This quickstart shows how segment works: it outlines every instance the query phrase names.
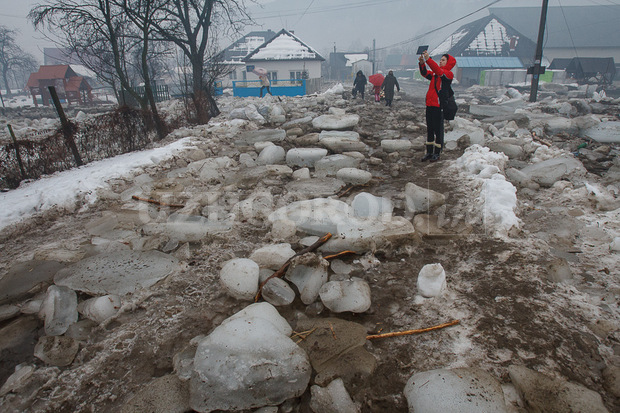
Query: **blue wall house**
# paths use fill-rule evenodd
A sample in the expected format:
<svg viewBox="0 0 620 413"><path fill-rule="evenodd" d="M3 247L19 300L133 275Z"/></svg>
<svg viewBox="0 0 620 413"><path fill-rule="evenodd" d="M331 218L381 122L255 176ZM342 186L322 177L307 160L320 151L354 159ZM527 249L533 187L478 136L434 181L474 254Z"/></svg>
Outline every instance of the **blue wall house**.
<svg viewBox="0 0 620 413"><path fill-rule="evenodd" d="M252 72L252 68L264 68L271 83L271 94L294 96L313 93L321 89L322 63L325 59L311 47L305 43L291 32L283 29L272 38L266 41L247 55L243 60L246 66L246 80L239 80L233 81L233 95L238 96L259 96L261 85L257 75Z"/></svg>

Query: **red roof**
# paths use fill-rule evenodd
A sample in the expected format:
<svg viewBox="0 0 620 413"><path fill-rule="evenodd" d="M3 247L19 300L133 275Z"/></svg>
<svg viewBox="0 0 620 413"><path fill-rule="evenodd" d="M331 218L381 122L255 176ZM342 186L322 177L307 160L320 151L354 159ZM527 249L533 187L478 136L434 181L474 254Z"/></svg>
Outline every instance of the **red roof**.
<svg viewBox="0 0 620 413"><path fill-rule="evenodd" d="M75 76L70 78L69 78L65 88L66 91L78 91L80 90L83 85L86 90L93 90L83 77L79 76Z"/></svg>
<svg viewBox="0 0 620 413"><path fill-rule="evenodd" d="M69 65L41 65L39 71L31 74L26 86L28 88L35 88L40 86L39 80L45 80L66 79L66 85L65 89L68 91L79 91L81 87L89 90L93 90L83 77L79 76L71 69Z"/></svg>
<svg viewBox="0 0 620 413"><path fill-rule="evenodd" d="M69 78L77 76L77 74L71 69L69 65L41 65L38 72L31 74L28 82L26 87L38 87L38 80L47 80Z"/></svg>
<svg viewBox="0 0 620 413"><path fill-rule="evenodd" d="M39 86L38 82L39 78L39 73L37 72L33 73L31 73L26 86L28 88L34 87L38 87Z"/></svg>

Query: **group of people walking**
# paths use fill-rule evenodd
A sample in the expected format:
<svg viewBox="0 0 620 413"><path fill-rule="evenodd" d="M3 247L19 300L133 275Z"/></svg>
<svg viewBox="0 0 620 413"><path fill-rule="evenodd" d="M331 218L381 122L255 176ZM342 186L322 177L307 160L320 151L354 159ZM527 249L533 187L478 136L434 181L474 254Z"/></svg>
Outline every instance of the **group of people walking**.
<svg viewBox="0 0 620 413"><path fill-rule="evenodd" d="M396 78L393 74L393 71L390 70L381 84L374 84L373 89L375 96L375 101L380 102L381 97L380 95L383 90L386 106L391 106L394 96L394 87L400 92L400 87ZM359 92L363 100L364 98L364 94L367 82L367 79L361 70L357 72L353 85L353 97L355 98Z"/></svg>
<svg viewBox="0 0 620 413"><path fill-rule="evenodd" d="M452 70L456 64L456 59L448 54L443 54L438 63L431 58L427 50L419 58L419 66L421 75L430 81L425 101L426 107L426 119L427 129L426 152L421 161L427 161L434 162L439 160L444 144L444 118L440 100L440 90L449 88L454 76ZM400 87L391 70L380 85L374 85L375 101L379 101L381 90L384 94L386 106L391 106L394 95L394 87L400 92ZM353 85L353 98L359 93L363 100L367 80L361 69L356 75Z"/></svg>

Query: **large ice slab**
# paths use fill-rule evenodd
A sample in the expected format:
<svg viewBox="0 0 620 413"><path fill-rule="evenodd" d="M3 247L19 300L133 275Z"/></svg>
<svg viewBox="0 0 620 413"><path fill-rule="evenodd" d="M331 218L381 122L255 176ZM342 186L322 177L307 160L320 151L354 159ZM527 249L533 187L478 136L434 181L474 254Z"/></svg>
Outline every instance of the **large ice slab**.
<svg viewBox="0 0 620 413"><path fill-rule="evenodd" d="M74 323L78 320L77 299L77 295L72 289L62 286L53 285L48 287L47 294L41 306L41 312L45 319L45 331L46 335L53 336L61 335L65 333L70 325Z"/></svg>
<svg viewBox="0 0 620 413"><path fill-rule="evenodd" d="M440 369L416 373L407 382L404 392L407 399L410 412L441 413L449 412L470 413L490 412L499 413L507 412L502 387L498 380L482 370L473 368L457 368L455 369Z"/></svg>
<svg viewBox="0 0 620 413"><path fill-rule="evenodd" d="M620 143L620 121L614 121L610 122L603 122L584 131L582 134L583 135L602 143Z"/></svg>
<svg viewBox="0 0 620 413"><path fill-rule="evenodd" d="M261 129L259 130L249 131L242 134L239 140L240 143L251 144L258 142L263 142L267 141L272 142L276 142L283 141L286 137L286 131L282 129Z"/></svg>
<svg viewBox="0 0 620 413"><path fill-rule="evenodd" d="M520 170L533 181L543 186L549 187L562 178L572 175L573 173L582 175L585 174L585 170L579 161L572 157L558 157L530 165Z"/></svg>
<svg viewBox="0 0 620 413"><path fill-rule="evenodd" d="M328 151L323 148L293 148L288 151L286 155L286 162L289 166L304 167L314 167L314 163L326 156Z"/></svg>
<svg viewBox="0 0 620 413"><path fill-rule="evenodd" d="M194 369L190 382L190 406L198 412L210 412L214 410L243 410L266 406L276 406L288 399L301 396L306 390L312 370L306 353L289 338L291 328L272 305L265 303L252 305L226 320L208 336L199 342L194 359Z"/></svg>
<svg viewBox="0 0 620 413"><path fill-rule="evenodd" d="M272 222L285 219L295 222L297 228L313 235L323 235L328 232L335 234L337 230L338 223L348 220L352 215L351 207L347 204L341 201L323 198L317 198L312 200L298 201L281 208L273 212L268 219Z"/></svg>
<svg viewBox="0 0 620 413"><path fill-rule="evenodd" d="M54 282L60 286L65 286L75 290L86 292L95 295L113 294L122 295L152 286L160 280L181 269L181 267L178 260L172 256L158 251L141 252L137 251L121 251L117 252L100 254L87 258L60 271L54 276Z"/></svg>
<svg viewBox="0 0 620 413"><path fill-rule="evenodd" d="M360 119L359 115L354 114L348 115L322 115L312 120L313 127L317 129L328 130L339 130L348 129L352 128L358 124Z"/></svg>

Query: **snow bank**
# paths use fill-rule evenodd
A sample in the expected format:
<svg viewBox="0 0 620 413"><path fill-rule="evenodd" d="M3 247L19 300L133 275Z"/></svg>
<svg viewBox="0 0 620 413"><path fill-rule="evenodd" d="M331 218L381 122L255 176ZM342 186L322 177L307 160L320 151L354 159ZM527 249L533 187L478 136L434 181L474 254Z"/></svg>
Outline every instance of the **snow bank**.
<svg viewBox="0 0 620 413"><path fill-rule="evenodd" d="M169 158L175 153L188 147L191 138L187 137L166 146L149 150L125 154L99 161L93 162L84 166L46 176L36 181L23 184L15 190L0 194L0 230L31 216L53 208L71 208L76 201L83 198L87 204L93 204L97 199L97 189L107 187L107 181L131 175L147 166L155 165Z"/></svg>

